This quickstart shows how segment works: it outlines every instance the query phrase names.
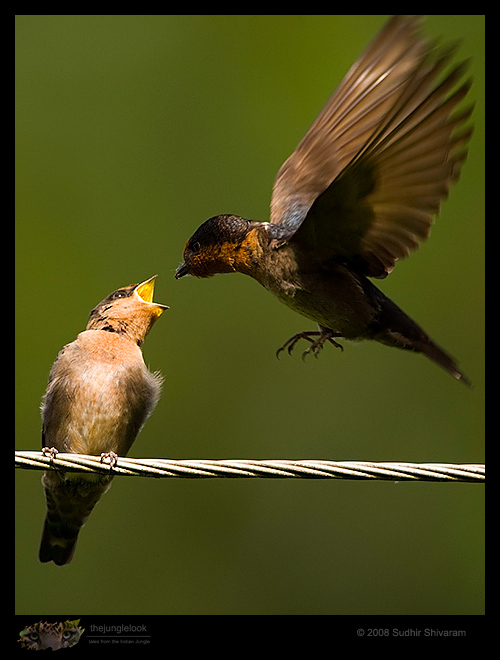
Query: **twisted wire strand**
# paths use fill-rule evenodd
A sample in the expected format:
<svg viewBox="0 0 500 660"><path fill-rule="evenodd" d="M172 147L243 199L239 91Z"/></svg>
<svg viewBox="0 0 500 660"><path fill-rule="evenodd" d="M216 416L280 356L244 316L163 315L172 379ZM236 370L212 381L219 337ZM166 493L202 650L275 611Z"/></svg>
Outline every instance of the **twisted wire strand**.
<svg viewBox="0 0 500 660"><path fill-rule="evenodd" d="M242 459L220 460L205 460L138 459L119 457L115 466L105 457L68 453L58 453L54 456L48 456L41 452L29 451L18 451L15 455L15 468L45 470L50 469L103 474L117 476L135 476L161 478L287 478L373 480L455 482L484 483L485 479L485 465L479 464L414 463L398 462L330 461L324 460L250 460Z"/></svg>

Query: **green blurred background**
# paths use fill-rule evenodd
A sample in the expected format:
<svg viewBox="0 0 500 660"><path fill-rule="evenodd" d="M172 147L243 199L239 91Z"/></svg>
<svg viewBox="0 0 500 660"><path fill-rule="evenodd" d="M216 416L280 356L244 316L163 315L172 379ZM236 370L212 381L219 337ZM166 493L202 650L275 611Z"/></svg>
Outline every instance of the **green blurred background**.
<svg viewBox="0 0 500 660"><path fill-rule="evenodd" d="M129 454L136 457L367 460L433 462L483 462L484 425L483 258L484 242L484 16L430 16L425 23L428 36L463 40L459 56L472 57L475 131L467 164L436 224L430 241L379 286L457 358L474 385L472 392L423 357L373 344L346 344L344 354L326 347L319 360L273 354L287 337L312 325L280 304L252 280L241 275L173 280L187 238L206 218L225 211L267 221L272 181L348 68L386 20L386 16L316 16L23 15L17 17L17 72L16 449L40 448L39 405L56 352L84 329L90 309L115 288L159 274L154 300L171 305L144 344L145 362L165 375L164 396ZM38 563L37 554L45 507L39 472L16 471L16 613L25 614L479 614L483 612L483 488L477 485L289 480L165 480L117 478L82 531L73 563L63 568Z"/></svg>

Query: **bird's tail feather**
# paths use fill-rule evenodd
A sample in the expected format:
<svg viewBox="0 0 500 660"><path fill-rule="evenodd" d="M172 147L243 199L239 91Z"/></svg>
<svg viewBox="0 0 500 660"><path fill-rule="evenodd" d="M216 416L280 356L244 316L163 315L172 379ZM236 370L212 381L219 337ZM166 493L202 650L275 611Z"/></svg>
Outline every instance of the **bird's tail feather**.
<svg viewBox="0 0 500 660"><path fill-rule="evenodd" d="M456 379L471 387L471 382L458 367L457 362L431 339L423 329L386 296L382 296L380 291L376 290L377 301L381 308L381 312L378 321L378 331L374 338L383 343L405 349L422 353L443 368Z"/></svg>
<svg viewBox="0 0 500 660"><path fill-rule="evenodd" d="M52 520L47 516L45 520L43 532L39 552L39 560L42 562L48 562L53 561L57 565L63 565L69 563L73 556L79 531L81 527L71 525L66 521L60 520L58 521Z"/></svg>
<svg viewBox="0 0 500 660"><path fill-rule="evenodd" d="M63 565L69 563L73 556L79 532L96 504L111 485L111 478L100 478L98 482L80 478L67 478L57 472L45 472L42 481L44 486L47 502L47 513L44 525L39 552L39 558L41 562L48 562L53 561L57 565Z"/></svg>
<svg viewBox="0 0 500 660"><path fill-rule="evenodd" d="M429 358L449 372L454 378L462 382L469 387L472 386L471 382L459 368L455 360L441 348L431 340L428 337L426 342L415 342L415 346L414 350L420 351Z"/></svg>

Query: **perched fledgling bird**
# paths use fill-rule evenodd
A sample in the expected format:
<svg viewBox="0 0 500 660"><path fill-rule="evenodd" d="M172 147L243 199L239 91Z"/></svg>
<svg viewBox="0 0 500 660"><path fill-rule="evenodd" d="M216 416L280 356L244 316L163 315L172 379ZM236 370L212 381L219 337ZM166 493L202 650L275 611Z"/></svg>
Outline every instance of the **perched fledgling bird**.
<svg viewBox="0 0 500 660"><path fill-rule="evenodd" d="M46 392L42 404L42 446L48 450L92 455L107 454L114 462L118 455L125 456L139 432L159 400L162 380L160 374L150 372L145 364L140 347L151 328L167 306L152 302L155 276L144 282L119 289L108 296L92 310L86 330L60 351L52 367ZM63 472L51 470L45 472L42 479L47 501L47 513L39 553L40 562L54 561L58 566L71 562L80 529L101 497L110 488L112 476Z"/></svg>
<svg viewBox="0 0 500 660"><path fill-rule="evenodd" d="M367 278L386 278L400 258L407 257L430 232L432 222L467 156L466 146L472 131L466 124L473 107L456 111L470 88L470 81L462 82L466 63L445 70L456 50L450 47L439 50L421 37L419 17L392 17L351 69L298 146L278 172L273 188L270 222L254 222L235 215L219 215L204 222L185 245L184 262L177 268L176 279L188 274L203 278L228 271L249 274L286 305L317 323L320 331L300 332L281 346L290 352L301 337L312 343L307 351L317 356L326 341L342 349L335 338L376 340L384 344L423 353L464 383L470 384L453 359Z"/></svg>

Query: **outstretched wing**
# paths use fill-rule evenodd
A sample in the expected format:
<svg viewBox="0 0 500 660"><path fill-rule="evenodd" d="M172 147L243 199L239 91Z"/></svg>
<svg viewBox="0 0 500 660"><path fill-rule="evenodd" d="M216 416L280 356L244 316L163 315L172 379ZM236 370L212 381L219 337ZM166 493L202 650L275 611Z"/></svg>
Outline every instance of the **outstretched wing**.
<svg viewBox="0 0 500 660"><path fill-rule="evenodd" d="M439 53L419 35L419 19L394 16L386 25L350 71L295 151L281 168L276 178L271 206L271 222L280 226L281 238L300 242L302 246L310 249L320 262L341 261L370 276L385 277L393 268L397 259L407 256L429 234L433 218L466 157L465 145L471 134L471 129L460 130L470 115L471 108L457 115L451 114L465 96L471 84L467 82L454 91L465 70L463 63L439 80L454 51L453 47Z"/></svg>

